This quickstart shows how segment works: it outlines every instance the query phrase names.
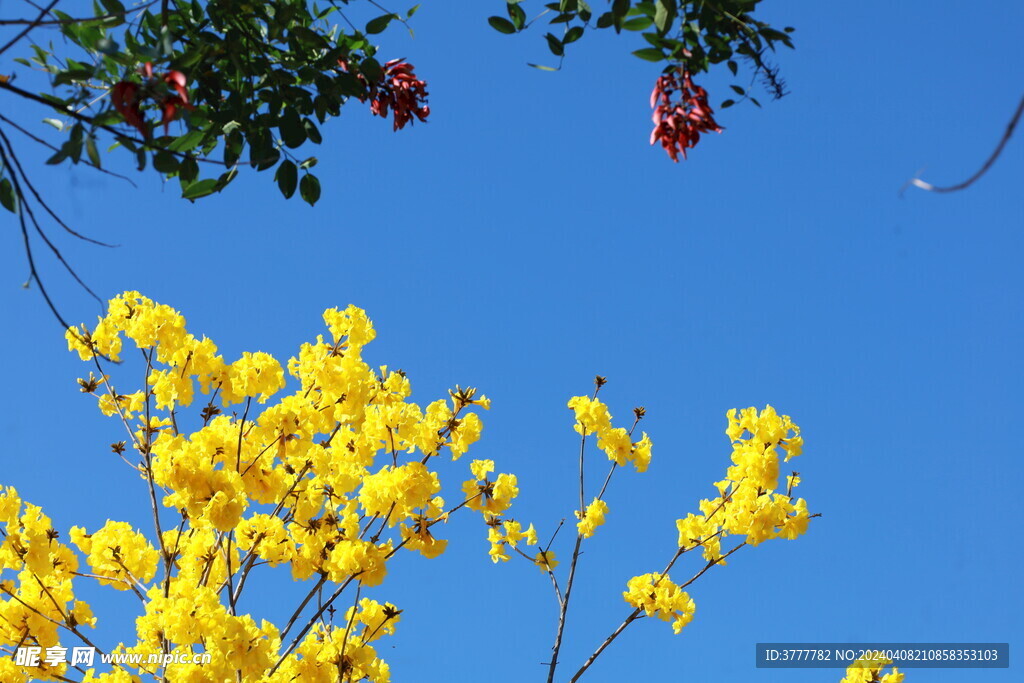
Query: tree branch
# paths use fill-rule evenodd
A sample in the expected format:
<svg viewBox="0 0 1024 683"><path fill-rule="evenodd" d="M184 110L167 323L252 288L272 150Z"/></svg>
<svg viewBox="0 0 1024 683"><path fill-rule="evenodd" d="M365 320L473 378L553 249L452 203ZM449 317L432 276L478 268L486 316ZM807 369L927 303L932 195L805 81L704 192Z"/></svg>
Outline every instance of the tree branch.
<svg viewBox="0 0 1024 683"><path fill-rule="evenodd" d="M0 56L12 47L33 30L43 21L43 19L58 2L60 0L52 0L46 7L41 9L39 15L9 41L2 47L0 47Z"/></svg>
<svg viewBox="0 0 1024 683"><path fill-rule="evenodd" d="M965 189L981 178L995 163L1013 134L1016 127L1024 113L1024 97L1023 95L1012 118L1006 128L1001 139L992 153L979 170L967 180L952 186L935 186L916 177L907 182L901 190L901 195L907 186L911 185L927 191L939 193L950 193Z"/></svg>

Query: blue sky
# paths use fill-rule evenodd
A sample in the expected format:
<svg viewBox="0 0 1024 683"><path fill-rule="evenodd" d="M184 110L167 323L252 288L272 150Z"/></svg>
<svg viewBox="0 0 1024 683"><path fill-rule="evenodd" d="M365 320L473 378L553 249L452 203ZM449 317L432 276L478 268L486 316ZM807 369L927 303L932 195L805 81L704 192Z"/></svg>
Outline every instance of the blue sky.
<svg viewBox="0 0 1024 683"><path fill-rule="evenodd" d="M648 96L659 69L627 54L641 45L630 37L592 36L574 46L560 73L542 73L524 64L548 59L541 34L505 38L486 27L502 2L427 2L415 19L415 41L390 30L382 56L405 56L430 85L431 122L398 132L354 103L326 128L318 169L325 193L316 208L280 198L269 174L243 174L226 193L190 205L152 172L135 179L139 189L82 168L34 166L46 195L72 226L121 247L109 251L62 238L62 250L101 297L132 288L183 311L193 332L213 337L229 360L246 350L268 350L284 360L321 331L321 310L353 303L366 309L379 330L368 360L405 369L424 404L456 383L481 387L494 403L475 454L518 474L522 493L514 515L547 533L575 508L575 436L565 402L605 374L604 396L619 421L644 404L655 457L647 475L618 472L610 489L608 524L585 547L562 655L564 681L629 611L620 594L631 575L660 570L675 549L675 519L695 510L727 467L726 409L771 403L803 426L802 494L821 515L805 537L744 550L692 586L698 615L679 637L660 621L635 623L582 680L838 681L840 671L754 669L755 642L1007 642L1022 645L1019 534L1022 467L1011 422L1024 408L1021 316L1024 141L1015 138L991 172L967 192L944 196L898 190L919 168L932 183L953 183L972 173L990 152L1019 99L1024 72L1017 47L1024 8L1012 3L876 2L764 4L766 20L796 27L797 50L777 56L792 94L759 110L748 104L718 113L726 132L708 137L678 166L649 145ZM7 443L3 481L46 510L61 529L122 518L148 525L145 489L107 449L121 429L78 393L75 379L87 370L71 353L37 292L20 288L27 271L13 218L7 217L7 244L1 255L5 394L1 425ZM403 554L379 596L406 610L386 656L397 681L421 679L425 669L440 681L540 679L555 630L556 608L546 576L522 562L491 566L480 520L468 516L450 525L450 552L433 563ZM44 258L48 283L70 319L93 321L97 307ZM911 670L906 681L1010 681L1013 670ZM295 589L267 574L248 609L272 619ZM132 597L98 592L97 614L115 622L133 615ZM20 101L5 101L4 114L34 124L46 114ZM728 80L704 77L713 104L727 98ZM100 639L113 644L126 630L103 627ZM572 547L565 533L554 548L565 558ZM680 580L697 569L692 560L673 573Z"/></svg>

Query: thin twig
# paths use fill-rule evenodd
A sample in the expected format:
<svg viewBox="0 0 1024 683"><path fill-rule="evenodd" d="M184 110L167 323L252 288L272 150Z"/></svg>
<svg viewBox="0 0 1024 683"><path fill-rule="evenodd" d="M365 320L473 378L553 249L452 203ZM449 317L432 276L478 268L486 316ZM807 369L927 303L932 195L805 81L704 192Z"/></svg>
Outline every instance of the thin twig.
<svg viewBox="0 0 1024 683"><path fill-rule="evenodd" d="M553 683L558 660L558 656L562 642L571 592L574 584L575 576L583 535L578 531L571 559L569 574L566 583L564 595L560 601L559 619L548 673L547 683ZM584 479L584 459L586 439L586 430L584 426L580 444L579 463L579 493L581 510L585 510Z"/></svg>
<svg viewBox="0 0 1024 683"><path fill-rule="evenodd" d="M30 139L56 153L60 151L56 146L37 136L15 122L0 114L0 120L7 124ZM138 186L128 177L103 168L94 164L90 161L87 165L103 174L111 176L129 183L133 188L138 189ZM113 247L120 246L102 242L79 234L62 225L67 230L76 236L98 245L108 247Z"/></svg>
<svg viewBox="0 0 1024 683"><path fill-rule="evenodd" d="M632 622L639 619L643 610L636 607L626 618L605 640L586 661L583 665L570 680L570 683L575 683L595 661L600 655ZM713 566L723 561L730 555L747 544L744 541L724 555L708 562L707 565L679 588L683 588L691 584ZM680 548L676 553L666 568L661 574L662 578L666 575L677 559L684 553L686 549Z"/></svg>
<svg viewBox="0 0 1024 683"><path fill-rule="evenodd" d="M908 185L912 185L927 191L939 193L947 193L959 191L967 188L983 176L994 164L1001 154L1007 143L1012 136L1016 127L1024 113L1024 97L1023 95L1012 118L1006 128L1001 139L992 153L979 170L965 181L951 186L935 186L916 177L907 182L901 190L901 196Z"/></svg>
<svg viewBox="0 0 1024 683"><path fill-rule="evenodd" d="M63 329L67 330L70 326L62 317L48 293L38 274L33 255L30 238L25 219L25 214L22 209L24 194L16 173L11 173L11 179L17 196L22 202L18 206L18 216L24 247L29 265L29 281L35 281L47 305ZM4 146L0 144L0 158L6 166L10 164L10 160ZM6 138L0 130L0 136L6 143Z"/></svg>
<svg viewBox="0 0 1024 683"><path fill-rule="evenodd" d="M52 0L46 7L41 10L39 15L2 47L0 47L0 56L18 42L34 29L39 26L43 19L60 0Z"/></svg>

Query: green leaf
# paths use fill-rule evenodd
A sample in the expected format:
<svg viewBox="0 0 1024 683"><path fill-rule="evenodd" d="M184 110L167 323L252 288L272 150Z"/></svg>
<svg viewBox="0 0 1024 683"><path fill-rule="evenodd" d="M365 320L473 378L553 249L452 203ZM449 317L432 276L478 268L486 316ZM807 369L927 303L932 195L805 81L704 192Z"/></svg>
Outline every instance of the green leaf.
<svg viewBox="0 0 1024 683"><path fill-rule="evenodd" d="M161 173L170 175L176 173L179 167L177 156L166 150L160 150L153 155L152 164L155 169Z"/></svg>
<svg viewBox="0 0 1024 683"><path fill-rule="evenodd" d="M737 94L741 96L745 96L745 92L744 88L741 87L736 85L731 85L730 88Z"/></svg>
<svg viewBox="0 0 1024 683"><path fill-rule="evenodd" d="M63 148L46 160L45 164L50 165L56 165L61 163L67 158L67 154Z"/></svg>
<svg viewBox="0 0 1024 683"><path fill-rule="evenodd" d="M720 108L724 109L733 106L736 102L732 99L726 99L720 104Z"/></svg>
<svg viewBox="0 0 1024 683"><path fill-rule="evenodd" d="M312 174L307 173L301 179L299 188L302 199L312 206L319 200L321 193L320 183L317 177Z"/></svg>
<svg viewBox="0 0 1024 683"><path fill-rule="evenodd" d="M17 213L17 199L12 184L8 178L0 179L0 204L9 211L13 213Z"/></svg>
<svg viewBox="0 0 1024 683"><path fill-rule="evenodd" d="M371 57L368 57L362 61L359 68L363 75L372 83L377 82L381 77L383 73L383 69L377 60Z"/></svg>
<svg viewBox="0 0 1024 683"><path fill-rule="evenodd" d="M310 157L300 162L300 168L304 170L315 167L319 160L315 157Z"/></svg>
<svg viewBox="0 0 1024 683"><path fill-rule="evenodd" d="M118 0L99 0L109 14L122 14L126 11L124 5Z"/></svg>
<svg viewBox="0 0 1024 683"><path fill-rule="evenodd" d="M666 33L674 21L676 12L675 0L659 0L655 7L654 23L660 34Z"/></svg>
<svg viewBox="0 0 1024 683"><path fill-rule="evenodd" d="M294 163L289 160L285 160L279 165L275 175L275 179L282 194L286 199L292 197L297 187L298 182L297 169Z"/></svg>
<svg viewBox="0 0 1024 683"><path fill-rule="evenodd" d="M517 30L521 30L524 28L526 21L526 12L520 7L518 3L509 3L507 3L507 11L510 19Z"/></svg>
<svg viewBox="0 0 1024 683"><path fill-rule="evenodd" d="M564 55L564 48L562 42L557 39L553 34L549 33L545 35L550 51L556 56L560 57Z"/></svg>
<svg viewBox="0 0 1024 683"><path fill-rule="evenodd" d="M62 131L64 126L63 122L57 119L51 118L44 118L42 121L47 124L52 126L58 130L58 131Z"/></svg>
<svg viewBox="0 0 1024 683"><path fill-rule="evenodd" d="M584 33L584 28L581 26L572 26L566 33L562 40L563 44L567 44L577 41Z"/></svg>
<svg viewBox="0 0 1024 683"><path fill-rule="evenodd" d="M255 170L262 171L274 166L280 158L281 154L278 148L272 145L265 148L254 164Z"/></svg>
<svg viewBox="0 0 1024 683"><path fill-rule="evenodd" d="M195 158L188 156L181 161L178 170L178 177L183 189L190 183L197 179L199 172L198 164Z"/></svg>
<svg viewBox="0 0 1024 683"><path fill-rule="evenodd" d="M85 144L87 155L93 166L100 168L101 166L101 160L96 145L95 139L91 134L85 138Z"/></svg>
<svg viewBox="0 0 1024 683"><path fill-rule="evenodd" d="M654 21L651 17L645 16L641 16L632 18L623 22L622 27L631 31L642 31L647 29L653 25Z"/></svg>
<svg viewBox="0 0 1024 683"><path fill-rule="evenodd" d="M193 130L177 138L167 145L168 150L176 152L185 152L193 149L200 144L204 136L204 132L199 130Z"/></svg>
<svg viewBox="0 0 1024 683"><path fill-rule="evenodd" d="M214 191L219 192L230 183L231 183L238 174L238 170L236 166L222 175L215 181Z"/></svg>
<svg viewBox="0 0 1024 683"><path fill-rule="evenodd" d="M551 67L549 66L532 63L527 63L527 65L533 68L544 71L553 72L560 70L555 67Z"/></svg>
<svg viewBox="0 0 1024 683"><path fill-rule="evenodd" d="M279 130L285 145L290 148L295 148L300 146L306 141L307 135L301 119L296 109L289 107L283 113L279 121Z"/></svg>
<svg viewBox="0 0 1024 683"><path fill-rule="evenodd" d="M184 190L182 194L182 198L192 200L212 194L218 183L217 179L207 178L190 183Z"/></svg>
<svg viewBox="0 0 1024 683"><path fill-rule="evenodd" d="M417 4L411 8L407 11L406 16L407 19L412 18L414 14L418 11L421 5Z"/></svg>
<svg viewBox="0 0 1024 683"><path fill-rule="evenodd" d="M365 32L369 35L378 34L386 30L391 21L397 16L393 14L386 14L371 20L366 24Z"/></svg>
<svg viewBox="0 0 1024 683"><path fill-rule="evenodd" d="M322 140L322 136L318 128L310 119L307 118L303 120L304 131L308 140L315 144L321 144Z"/></svg>
<svg viewBox="0 0 1024 683"><path fill-rule="evenodd" d="M616 18L624 18L631 6L630 0L613 0L611 12Z"/></svg>
<svg viewBox="0 0 1024 683"><path fill-rule="evenodd" d="M223 158L225 165L229 167L234 166L241 154L244 144L244 139L241 133L237 132L233 132L224 136L224 147Z"/></svg>
<svg viewBox="0 0 1024 683"><path fill-rule="evenodd" d="M632 54L647 61L656 62L661 61L665 58L661 49L653 48L645 48L634 51Z"/></svg>
<svg viewBox="0 0 1024 683"><path fill-rule="evenodd" d="M492 16L488 18L488 22L492 28L504 34L511 34L516 33L517 27L510 20L497 16Z"/></svg>

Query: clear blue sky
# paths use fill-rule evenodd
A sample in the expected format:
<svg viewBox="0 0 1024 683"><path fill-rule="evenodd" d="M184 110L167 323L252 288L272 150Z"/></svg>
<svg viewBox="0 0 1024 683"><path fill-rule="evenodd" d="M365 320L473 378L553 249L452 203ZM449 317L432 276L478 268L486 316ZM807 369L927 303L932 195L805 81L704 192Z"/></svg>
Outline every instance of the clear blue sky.
<svg viewBox="0 0 1024 683"><path fill-rule="evenodd" d="M246 350L265 350L285 359L320 331L323 308L354 303L368 310L379 331L367 358L409 372L417 397L428 402L456 383L481 387L494 401L476 454L518 474L522 492L515 514L547 533L575 508L575 438L565 400L590 390L595 373L609 377L605 397L622 421L634 405L646 405L655 458L646 476L621 471L612 482L608 523L585 547L562 659L565 679L629 611L620 594L629 576L661 569L675 547L675 519L695 510L727 466L726 409L771 403L804 427L803 494L820 517L805 537L744 550L694 584L697 618L678 637L662 622L638 622L598 661L588 680L838 682L840 671L754 669L754 644L760 641L1007 642L1024 645L1019 577L1022 467L1013 419L1022 412L1024 139L1014 139L989 175L965 193L943 196L897 191L919 169L936 184L956 182L975 170L996 143L1021 94L1024 72L1018 44L1024 7L1006 2L764 3L767 20L796 27L797 50L777 58L793 94L760 110L748 105L719 113L725 133L708 137L678 166L649 145L649 93L659 68L629 56L640 44L630 37L594 36L575 45L561 73L542 73L524 64L549 58L540 35L501 37L485 25L503 2L428 2L415 19L415 41L390 31L383 57L406 56L430 85L431 122L398 133L355 103L326 128L318 169L325 195L316 208L281 199L268 174L244 174L226 194L189 205L152 173L136 179L139 189L82 168L34 166L48 199L75 228L123 246L108 251L61 238L63 251L102 296L133 288L185 312L192 331L215 339L229 360ZM4 481L47 510L61 530L83 523L92 530L109 517L148 525L144 488L107 449L121 429L78 393L75 381L83 372L36 291L20 289L27 272L14 220L8 215L0 292L4 316ZM522 562L491 566L482 523L468 516L450 527L451 551L434 563L403 554L380 596L406 610L390 650L394 680L540 680L555 628L555 605L546 576ZM93 321L97 308L44 257L50 287L71 319ZM911 670L907 683L1017 680L1013 671ZM295 588L261 580L252 613L276 617ZM133 597L96 592L100 617L129 619ZM38 127L43 111L5 98L4 114ZM703 78L714 104L727 97L728 80ZM108 645L128 633L103 628L99 639Z"/></svg>

